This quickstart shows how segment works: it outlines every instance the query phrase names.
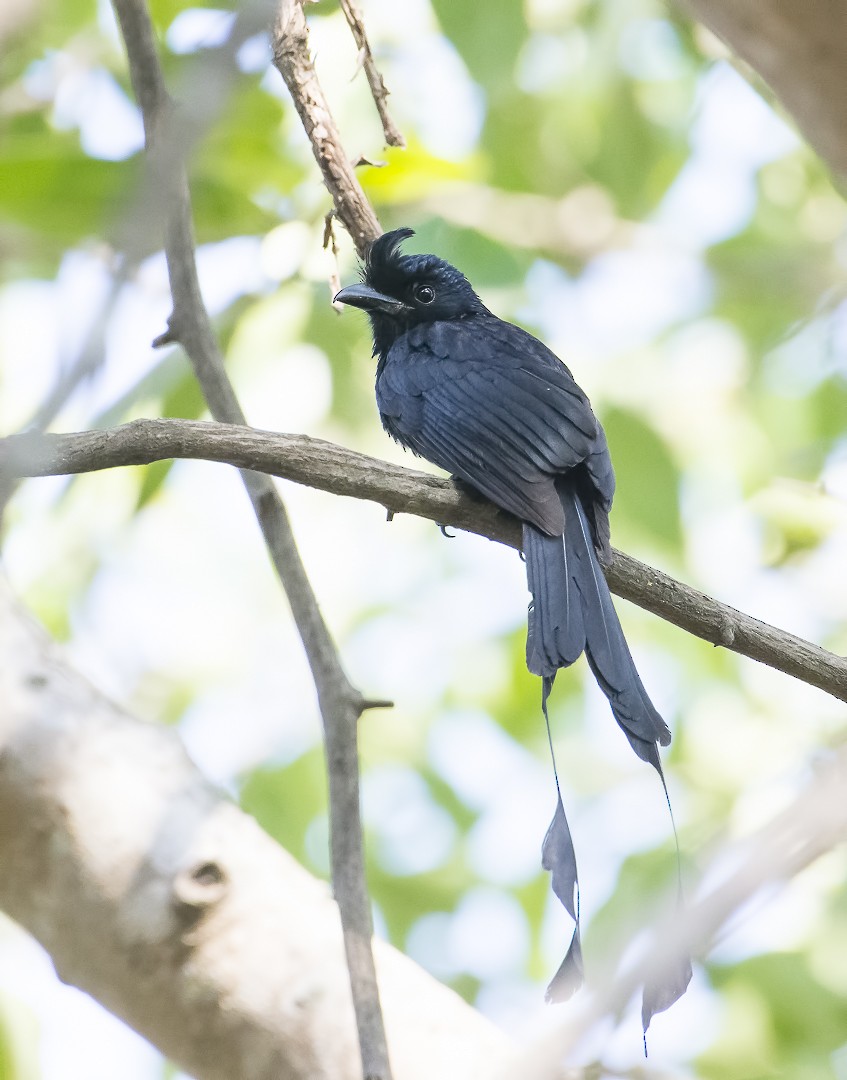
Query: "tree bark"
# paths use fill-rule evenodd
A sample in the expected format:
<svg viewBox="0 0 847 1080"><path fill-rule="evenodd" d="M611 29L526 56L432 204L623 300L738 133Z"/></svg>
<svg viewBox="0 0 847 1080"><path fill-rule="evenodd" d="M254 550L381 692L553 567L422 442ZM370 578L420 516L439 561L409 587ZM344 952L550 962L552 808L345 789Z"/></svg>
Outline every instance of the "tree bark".
<svg viewBox="0 0 847 1080"><path fill-rule="evenodd" d="M260 471L341 495L377 501L391 514L411 513L520 548L520 522L486 500L464 495L452 481L390 464L309 436L267 432L242 426L170 419L134 420L117 428L61 435L30 433L0 439L0 477L68 474L133 464L144 464L170 457L197 458L227 462L245 470ZM746 615L621 552L613 551L613 562L604 570L612 591L705 640L767 664L847 701L847 660L805 640Z"/></svg>
<svg viewBox="0 0 847 1080"><path fill-rule="evenodd" d="M0 584L0 905L49 950L61 978L85 990L147 1038L189 1073L204 1080L357 1080L361 1074L338 912L326 886L310 876L248 817L201 778L172 731L131 718L66 666L57 647L15 604L4 581ZM398 1080L489 1077L510 1047L505 1037L471 1008L388 945L377 944L377 961L392 1058Z"/></svg>
<svg viewBox="0 0 847 1080"><path fill-rule="evenodd" d="M803 135L837 175L847 177L847 5L837 0L682 0L682 7L721 38L737 56L747 63L762 77L795 120Z"/></svg>

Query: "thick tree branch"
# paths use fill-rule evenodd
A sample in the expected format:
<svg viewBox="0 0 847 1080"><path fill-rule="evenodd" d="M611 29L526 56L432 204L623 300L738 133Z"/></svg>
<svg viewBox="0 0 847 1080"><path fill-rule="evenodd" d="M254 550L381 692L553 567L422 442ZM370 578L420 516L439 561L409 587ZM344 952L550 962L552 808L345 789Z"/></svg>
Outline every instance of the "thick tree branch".
<svg viewBox="0 0 847 1080"><path fill-rule="evenodd" d="M396 466L308 436L273 433L229 425L167 419L133 421L115 429L60 435L16 435L0 441L0 472L15 476L36 476L78 473L126 465L140 465L167 458L191 458L212 460L266 473L329 492L381 503L390 513L410 513L519 547L520 523L485 501L477 501L460 492L451 481ZM807 641L744 614L618 551L612 565L606 572L611 588L619 595L716 646L723 646L791 675L847 702L847 660Z"/></svg>
<svg viewBox="0 0 847 1080"><path fill-rule="evenodd" d="M766 81L797 122L808 141L838 175L847 178L847 7L839 0L806 0L796 3L774 0L680 0L681 5L721 38Z"/></svg>
<svg viewBox="0 0 847 1080"><path fill-rule="evenodd" d="M0 902L0 906L46 946L62 978L87 992L149 1039L192 1077L212 1080L362 1080L337 908L324 884L314 879L242 812L206 782L184 752L175 731L129 717L64 663L61 650L16 604L0 578ZM509 1049L507 1038L454 994L385 943L375 946L397 1080L485 1080Z"/></svg>
<svg viewBox="0 0 847 1080"><path fill-rule="evenodd" d="M390 1080L391 1074L371 948L372 918L366 883L360 814L357 725L363 710L373 703L367 702L346 676L306 574L283 503L268 476L244 471L243 477L275 568L282 582L309 661L316 687L325 735L330 797L330 852L333 882L342 920L365 1080ZM228 377L202 298L196 266L190 199L185 168L178 151L179 135L164 83L150 19L144 0L113 0L126 45L132 83L143 114L146 141L166 212L165 248L174 307L168 330L158 343L178 341L186 351L211 412L217 420L238 424L247 422Z"/></svg>

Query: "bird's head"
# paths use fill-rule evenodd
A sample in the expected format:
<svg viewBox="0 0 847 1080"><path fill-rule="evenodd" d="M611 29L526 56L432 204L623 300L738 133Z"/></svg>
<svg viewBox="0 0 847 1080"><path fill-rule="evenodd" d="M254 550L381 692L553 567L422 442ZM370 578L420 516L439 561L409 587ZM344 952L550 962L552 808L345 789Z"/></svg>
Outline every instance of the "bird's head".
<svg viewBox="0 0 847 1080"><path fill-rule="evenodd" d="M384 352L400 333L420 323L454 319L485 312L484 306L463 274L450 264L433 255L403 255L399 249L402 241L415 234L411 228L401 228L384 234L371 244L363 268L362 283L344 288L336 295L335 300L364 310L369 314L373 329L375 352Z"/></svg>

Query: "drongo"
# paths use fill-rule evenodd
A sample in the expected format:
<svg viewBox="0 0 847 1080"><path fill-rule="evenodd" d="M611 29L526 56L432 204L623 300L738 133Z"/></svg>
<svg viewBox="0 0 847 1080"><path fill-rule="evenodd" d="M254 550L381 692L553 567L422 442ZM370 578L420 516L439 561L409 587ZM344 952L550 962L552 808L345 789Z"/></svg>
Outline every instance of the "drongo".
<svg viewBox="0 0 847 1080"><path fill-rule="evenodd" d="M606 436L586 397L565 365L538 338L490 313L462 273L435 255L403 255L400 245L414 230L399 229L380 236L368 250L361 283L340 290L335 299L368 312L377 362L376 397L384 429L400 444L436 464L523 522L523 552L531 598L528 615L527 666L542 679L543 712L557 671L574 663L584 653L621 729L638 757L654 766L664 783L658 747L670 743L670 732L651 701L634 666L601 566L611 559L609 517L615 482ZM576 923L570 947L547 992L550 1000L565 1000L582 982L576 859L560 795L543 847L543 866L552 872L552 888ZM680 969L645 988L642 1012L645 1030L653 1013L670 1005L684 991L691 974L687 959Z"/></svg>

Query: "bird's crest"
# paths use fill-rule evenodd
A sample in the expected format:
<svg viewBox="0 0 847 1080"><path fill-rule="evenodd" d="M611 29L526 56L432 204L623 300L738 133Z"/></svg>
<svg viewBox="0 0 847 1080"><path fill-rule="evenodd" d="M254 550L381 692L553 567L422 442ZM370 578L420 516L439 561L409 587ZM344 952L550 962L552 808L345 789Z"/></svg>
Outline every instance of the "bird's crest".
<svg viewBox="0 0 847 1080"><path fill-rule="evenodd" d="M413 236L415 231L407 226L383 234L371 243L367 253L364 268L365 278L370 281L372 276L379 276L382 272L395 269L398 263L404 259L400 251L400 247L403 241Z"/></svg>
<svg viewBox="0 0 847 1080"><path fill-rule="evenodd" d="M400 249L402 242L415 234L413 229L404 227L383 234L374 241L368 250L363 268L363 280L372 287L392 295L397 293L398 287L437 272L446 279L465 279L459 271L435 255L403 255Z"/></svg>

